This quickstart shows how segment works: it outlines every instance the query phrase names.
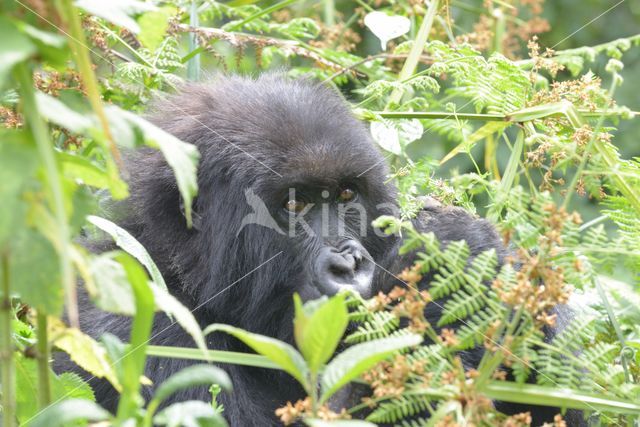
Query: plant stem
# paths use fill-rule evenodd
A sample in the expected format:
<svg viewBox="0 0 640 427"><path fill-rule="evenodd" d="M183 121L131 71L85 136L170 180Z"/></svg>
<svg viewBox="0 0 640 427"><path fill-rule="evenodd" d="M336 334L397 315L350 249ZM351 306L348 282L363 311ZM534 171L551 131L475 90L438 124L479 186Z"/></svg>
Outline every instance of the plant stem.
<svg viewBox="0 0 640 427"><path fill-rule="evenodd" d="M0 255L1 259L1 265L2 277L0 278L2 287L2 298L0 304L0 357L2 392L2 400L3 426L11 427L15 425L15 386L13 356L12 333L12 310L9 277L9 256L8 252L4 252Z"/></svg>
<svg viewBox="0 0 640 427"><path fill-rule="evenodd" d="M323 0L324 12L324 22L326 26L331 26L335 25L335 5L334 0Z"/></svg>
<svg viewBox="0 0 640 427"><path fill-rule="evenodd" d="M59 267L66 298L66 307L70 324L75 327L79 325L77 308L76 287L69 250L70 229L67 222L61 178L56 161L53 146L47 128L40 115L36 103L31 72L26 65L22 64L16 67L16 77L20 84L25 121L31 132L36 144L46 175L46 182L49 188L49 200L56 224L57 242L53 242L58 252Z"/></svg>
<svg viewBox="0 0 640 427"><path fill-rule="evenodd" d="M439 0L431 0L426 13L410 51L401 71L398 78L399 81L405 81L414 74L420 58L423 52L431 30L436 13L439 7ZM392 103L398 104L402 98L403 90L399 88L393 91L387 104L388 105Z"/></svg>
<svg viewBox="0 0 640 427"><path fill-rule="evenodd" d="M50 372L49 363L49 349L47 325L47 314L38 309L37 316L37 349L38 383L38 405L40 409L43 409L49 405L51 401Z"/></svg>

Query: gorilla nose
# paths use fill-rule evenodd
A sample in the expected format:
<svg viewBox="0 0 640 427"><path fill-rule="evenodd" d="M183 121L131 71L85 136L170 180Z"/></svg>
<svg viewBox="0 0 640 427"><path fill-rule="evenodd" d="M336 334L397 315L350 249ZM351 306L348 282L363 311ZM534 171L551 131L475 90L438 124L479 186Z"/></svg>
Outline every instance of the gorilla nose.
<svg viewBox="0 0 640 427"><path fill-rule="evenodd" d="M323 294L332 296L342 289L353 289L367 299L371 294L374 265L368 252L360 243L354 240L346 240L336 247L326 246L322 248L317 259L314 273L316 286Z"/></svg>

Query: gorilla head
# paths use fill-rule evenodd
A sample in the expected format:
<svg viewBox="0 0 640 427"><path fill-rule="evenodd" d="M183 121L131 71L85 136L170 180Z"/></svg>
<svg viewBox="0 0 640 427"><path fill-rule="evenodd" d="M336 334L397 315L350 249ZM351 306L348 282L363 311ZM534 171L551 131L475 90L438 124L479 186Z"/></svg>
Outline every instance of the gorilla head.
<svg viewBox="0 0 640 427"><path fill-rule="evenodd" d="M318 84L299 80L293 81L274 75L267 75L255 80L238 77L221 77L206 85L188 85L178 95L161 101L156 107L152 121L182 140L196 145L202 155L198 174L199 194L194 204L195 228L188 230L180 206L180 197L171 171L158 152L144 150L133 157L129 168L135 217L128 217L136 234L168 276L173 291L192 306L201 306L196 314L204 323L227 322L259 332L288 339L291 330L292 294L297 291L305 299L334 294L342 287L352 287L367 297L374 292L374 267L388 251L390 240L371 227L371 221L380 215L392 213L395 196L393 188L384 184L386 172L385 162L373 145L365 126L353 117L346 103L338 95Z"/></svg>

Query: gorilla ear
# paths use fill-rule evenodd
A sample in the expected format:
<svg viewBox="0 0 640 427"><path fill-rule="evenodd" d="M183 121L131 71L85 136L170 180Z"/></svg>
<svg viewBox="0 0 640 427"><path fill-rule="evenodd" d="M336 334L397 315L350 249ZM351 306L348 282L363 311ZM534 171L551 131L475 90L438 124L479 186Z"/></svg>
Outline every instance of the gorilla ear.
<svg viewBox="0 0 640 427"><path fill-rule="evenodd" d="M194 205L195 207L197 198L193 200L191 213L192 221L192 228L197 231L200 231L202 223L202 219L199 213L195 210ZM186 220L186 214L184 206L184 200L180 197L179 208L180 206L180 211Z"/></svg>

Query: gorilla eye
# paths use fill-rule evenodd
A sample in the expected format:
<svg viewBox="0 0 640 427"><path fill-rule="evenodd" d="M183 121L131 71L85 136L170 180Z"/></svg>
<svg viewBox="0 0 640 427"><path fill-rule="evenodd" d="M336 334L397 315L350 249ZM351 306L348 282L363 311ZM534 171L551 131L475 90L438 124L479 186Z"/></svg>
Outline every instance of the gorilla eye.
<svg viewBox="0 0 640 427"><path fill-rule="evenodd" d="M356 192L353 190L349 188L346 188L342 189L337 198L339 202L343 202L341 203L353 201L356 197Z"/></svg>
<svg viewBox="0 0 640 427"><path fill-rule="evenodd" d="M304 201L290 199L292 200L288 200L285 204L285 209L291 213L299 213L305 208L306 204Z"/></svg>

